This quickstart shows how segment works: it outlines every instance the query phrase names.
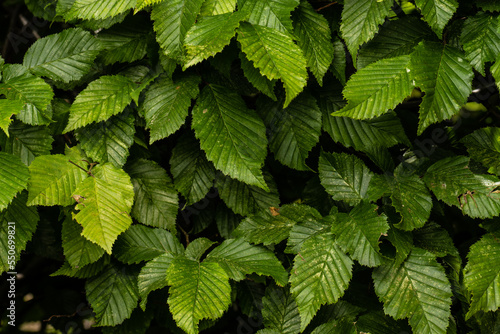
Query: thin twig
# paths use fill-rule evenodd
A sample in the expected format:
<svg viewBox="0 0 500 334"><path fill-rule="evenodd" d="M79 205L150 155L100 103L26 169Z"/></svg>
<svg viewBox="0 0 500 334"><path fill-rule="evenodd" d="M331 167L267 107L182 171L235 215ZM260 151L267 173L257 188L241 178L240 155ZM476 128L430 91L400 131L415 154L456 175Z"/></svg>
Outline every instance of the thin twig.
<svg viewBox="0 0 500 334"><path fill-rule="evenodd" d="M69 162L81 169L88 174L93 177L95 176L91 173L91 171L86 170L82 167L78 165L70 160L67 161Z"/></svg>
<svg viewBox="0 0 500 334"><path fill-rule="evenodd" d="M319 11L329 7L335 4L337 4L337 2L335 1L333 2L332 2L324 6L317 9L316 8L316 12L320 12Z"/></svg>
<svg viewBox="0 0 500 334"><path fill-rule="evenodd" d="M188 246L190 242L189 239L189 235L179 224L178 226L179 228L184 235L185 237L186 243L186 247Z"/></svg>

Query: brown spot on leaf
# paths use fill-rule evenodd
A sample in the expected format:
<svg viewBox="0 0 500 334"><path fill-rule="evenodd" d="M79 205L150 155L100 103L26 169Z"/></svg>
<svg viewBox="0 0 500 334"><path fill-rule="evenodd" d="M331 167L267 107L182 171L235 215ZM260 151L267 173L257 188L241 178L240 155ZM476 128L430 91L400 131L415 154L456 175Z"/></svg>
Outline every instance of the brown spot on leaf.
<svg viewBox="0 0 500 334"><path fill-rule="evenodd" d="M277 216L281 213L279 213L279 208L274 207L270 207L270 209L272 216Z"/></svg>

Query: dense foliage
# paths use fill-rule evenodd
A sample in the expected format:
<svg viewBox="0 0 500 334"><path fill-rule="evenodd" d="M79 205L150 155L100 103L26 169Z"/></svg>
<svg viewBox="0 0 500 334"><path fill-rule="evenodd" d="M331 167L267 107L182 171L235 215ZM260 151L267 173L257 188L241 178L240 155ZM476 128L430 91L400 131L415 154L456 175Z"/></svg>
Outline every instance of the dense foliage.
<svg viewBox="0 0 500 334"><path fill-rule="evenodd" d="M26 0L26 7L17 0L4 3L5 11L13 16L0 63L0 272L13 271L8 262L8 221L16 224L16 270L26 276L18 281L18 324L36 319L63 332L78 332L89 317L102 333L314 333L500 333L500 150L500 112L496 83L500 81L500 1L425 0L405 1L379 0L312 1L300 0ZM32 41L13 25L19 12L31 19ZM87 300L93 312L81 312L81 300Z"/></svg>

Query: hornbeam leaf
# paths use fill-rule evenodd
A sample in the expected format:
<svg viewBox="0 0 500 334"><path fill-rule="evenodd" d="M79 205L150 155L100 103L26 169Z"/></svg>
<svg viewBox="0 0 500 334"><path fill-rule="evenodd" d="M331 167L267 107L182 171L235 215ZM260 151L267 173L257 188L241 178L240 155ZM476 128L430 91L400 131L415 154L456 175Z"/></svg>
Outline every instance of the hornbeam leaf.
<svg viewBox="0 0 500 334"><path fill-rule="evenodd" d="M138 277L138 286L139 294L141 298L140 306L145 311L147 303L147 298L150 292L164 287L168 285L166 273L171 263L175 256L173 253L167 252L147 262L145 266L142 268L140 273Z"/></svg>
<svg viewBox="0 0 500 334"><path fill-rule="evenodd" d="M415 0L416 6L420 9L425 20L433 30L440 39L441 39L443 30L446 25L453 15L457 9L459 5L457 1L453 0Z"/></svg>
<svg viewBox="0 0 500 334"><path fill-rule="evenodd" d="M184 45L186 52L186 58L184 61L183 70L202 61L220 52L230 41L236 33L235 29L240 25L240 21L245 20L248 15L240 11L229 13L204 17L191 27L185 36Z"/></svg>
<svg viewBox="0 0 500 334"><path fill-rule="evenodd" d="M111 254L112 246L118 235L128 229L132 222L129 214L132 208L134 192L129 176L122 170L115 167L109 163L102 165L97 165L92 171L93 177L89 177L79 184L72 195L78 203L76 207L79 212L73 216L76 221L83 226L82 236L104 248L108 254Z"/></svg>
<svg viewBox="0 0 500 334"><path fill-rule="evenodd" d="M8 137L9 136L9 132L8 128L12 121L12 116L18 114L23 109L24 105L23 101L18 100L14 100L0 99L0 127Z"/></svg>
<svg viewBox="0 0 500 334"><path fill-rule="evenodd" d="M101 0L97 1L93 0L77 0L73 2L71 7L65 15L67 21L78 18L86 20L96 19L96 20L114 17L135 7L137 0Z"/></svg>
<svg viewBox="0 0 500 334"><path fill-rule="evenodd" d="M331 229L331 223L335 216L330 215L324 218L321 215L316 209L307 206L303 206L304 210L302 216L298 219L298 221L292 228L289 235L285 252L289 253L298 254L305 241L319 234L324 233L327 229Z"/></svg>
<svg viewBox="0 0 500 334"><path fill-rule="evenodd" d="M241 44L241 48L249 60L253 62L255 67L259 69L261 73L271 80L276 79L282 79L286 93L286 99L284 105L285 109L293 99L302 91L307 79L306 61L300 48L296 46L290 36L271 28L243 22L238 29L238 40Z"/></svg>
<svg viewBox="0 0 500 334"><path fill-rule="evenodd" d="M293 35L292 21L290 17L291 13L299 4L299 0L241 0L237 2L240 10L249 14L248 22L252 24L271 28L288 35Z"/></svg>
<svg viewBox="0 0 500 334"><path fill-rule="evenodd" d="M248 60L244 53L240 52L239 57L241 61L241 67L245 76L252 85L264 94L271 98L273 101L277 101L276 94L275 96L274 89L276 80L270 80L264 76L260 73L259 69L255 68L252 62Z"/></svg>
<svg viewBox="0 0 500 334"><path fill-rule="evenodd" d="M418 132L419 135L430 125L450 118L459 111L460 107L465 103L472 90L471 85L473 74L472 68L458 49L448 45L444 46L440 43L423 41L417 46L411 56L411 68L416 83L425 93L420 106L420 118Z"/></svg>
<svg viewBox="0 0 500 334"><path fill-rule="evenodd" d="M486 11L497 12L499 12L500 10L500 0L477 0L477 4L476 2L477 7L478 7Z"/></svg>
<svg viewBox="0 0 500 334"><path fill-rule="evenodd" d="M271 333L292 334L298 334L300 331L300 317L296 302L290 292L285 288L279 288L271 286L266 289L266 294L262 300L262 311L263 323L266 327L266 329L275 330Z"/></svg>
<svg viewBox="0 0 500 334"><path fill-rule="evenodd" d="M139 297L137 286L137 273L128 267L121 269L114 265L109 265L106 271L92 278L87 281L85 287L87 299L96 315L97 326L114 326L119 324L130 317L137 304Z"/></svg>
<svg viewBox="0 0 500 334"><path fill-rule="evenodd" d="M297 43L302 50L307 61L307 65L321 86L325 74L333 60L334 56L334 48L331 39L331 32L327 21L324 16L316 12L308 1L302 1L293 14L294 29L294 33L297 38Z"/></svg>
<svg viewBox="0 0 500 334"><path fill-rule="evenodd" d="M500 23L497 15L494 16L486 13L478 13L480 14L468 17L464 24L460 38L462 44L465 52L466 57L474 68L484 76L485 74L484 66L486 62L492 62L496 60L500 52L500 32L498 31L500 27Z"/></svg>
<svg viewBox="0 0 500 334"><path fill-rule="evenodd" d="M500 306L500 302L497 291L500 289L500 267L491 264L497 263L500 259L500 244L497 238L492 234L487 234L477 242L471 246L467 256L468 262L464 270L464 283L471 294L472 298L469 310L466 315L466 320L479 311L487 312L488 311L496 311Z"/></svg>
<svg viewBox="0 0 500 334"><path fill-rule="evenodd" d="M156 33L156 39L162 50L164 55L171 59L180 60L184 57L183 43L187 32L193 25L204 1L202 0L170 0L164 1L154 6L151 14L151 18L154 22L153 27Z"/></svg>
<svg viewBox="0 0 500 334"><path fill-rule="evenodd" d="M500 129L495 127L488 127L477 130L460 140L464 143L471 158L482 163L485 167L490 169L489 171L498 175L500 174Z"/></svg>
<svg viewBox="0 0 500 334"><path fill-rule="evenodd" d="M0 211L6 209L16 195L17 194L27 187L29 178L30 178L29 171L26 165L22 162L20 158L10 153L0 152Z"/></svg>
<svg viewBox="0 0 500 334"><path fill-rule="evenodd" d="M415 247L408 258L401 264L391 263L385 264L375 269L372 276L375 286L375 292L384 303L384 312L396 319L408 318L414 333L443 334L447 333L452 295L450 285L443 268L436 260L435 256L428 252Z"/></svg>
<svg viewBox="0 0 500 334"><path fill-rule="evenodd" d="M103 60L105 64L112 64L118 62L133 62L143 58L147 52L147 46L150 35L150 27L143 25L141 21L130 21L125 24L117 25L108 30L99 33L97 38L101 43L104 50L106 50L103 54Z"/></svg>
<svg viewBox="0 0 500 334"><path fill-rule="evenodd" d="M264 275L273 277L277 284L284 287L288 282L288 274L274 254L274 253L263 247L259 246L254 246L240 239L230 239L223 242L208 254L205 261L218 263L220 267L224 269L229 277L236 281L244 280L247 274L255 273L259 275Z"/></svg>
<svg viewBox="0 0 500 334"><path fill-rule="evenodd" d="M363 201L348 213L338 213L332 225L332 231L336 236L336 241L342 249L350 254L352 258L358 260L360 264L367 266L374 267L382 264L383 260L382 256L379 251L379 240L382 235L386 234L389 228L385 214L380 215L376 214L377 206L373 204Z"/></svg>
<svg viewBox="0 0 500 334"><path fill-rule="evenodd" d="M65 258L72 268L80 268L95 262L101 258L105 252L103 248L88 240L81 235L82 231L82 228L76 221L72 220L70 216L67 216L62 225L62 245Z"/></svg>
<svg viewBox="0 0 500 334"><path fill-rule="evenodd" d="M267 154L266 146L265 127L262 121L253 110L248 109L240 95L224 87L216 85L207 85L202 91L192 112L193 116L192 127L194 128L196 137L200 140L200 146L206 153L208 160L212 161L215 167L225 174L249 184L268 190L262 174L261 167Z"/></svg>
<svg viewBox="0 0 500 334"><path fill-rule="evenodd" d="M87 265L80 268L73 268L66 260L63 264L58 270L49 276L65 276L79 278L90 278L95 276L100 273L109 265L111 257L105 253L100 259L92 263Z"/></svg>
<svg viewBox="0 0 500 334"><path fill-rule="evenodd" d="M144 101L141 106L141 112L146 120L146 128L150 128L150 143L163 138L167 137L177 131L185 121L191 104L191 100L195 98L199 92L198 86L200 78L195 76L186 76L174 81L165 76L162 76L147 89L144 95Z"/></svg>
<svg viewBox="0 0 500 334"><path fill-rule="evenodd" d="M216 263L212 262L200 262L180 256L173 260L167 271L167 280L170 285L168 303L174 319L179 327L189 334L197 334L199 331L198 324L201 319L210 319L214 320L222 316L224 312L231 303L231 288L229 284L229 278L225 271Z"/></svg>
<svg viewBox="0 0 500 334"><path fill-rule="evenodd" d="M137 0L137 5L136 5L134 14L143 9L149 6L151 6L162 2L165 0Z"/></svg>
<svg viewBox="0 0 500 334"><path fill-rule="evenodd" d="M305 163L310 151L318 142L321 131L321 112L318 107L315 98L305 92L301 94L284 109L281 106L281 102L273 102L267 99L261 99L257 101L257 110L263 119L268 130L269 144L271 150L274 154L276 159L285 165L298 170L311 170Z"/></svg>
<svg viewBox="0 0 500 334"><path fill-rule="evenodd" d="M198 238L191 242L187 246L185 252L185 256L190 259L197 261L200 261L201 258L210 247L216 243L204 237L200 237L202 238Z"/></svg>
<svg viewBox="0 0 500 334"><path fill-rule="evenodd" d="M332 235L328 233L316 236L308 240L302 245L300 253L295 257L290 279L291 286L290 290L294 297L298 307L301 320L300 330L303 331L317 312L321 305L326 304L333 304L342 296L347 288L352 277L352 268L353 262L340 248L334 240Z"/></svg>
<svg viewBox="0 0 500 334"><path fill-rule="evenodd" d="M370 119L379 116L396 107L405 98L410 95L413 88L410 78L410 56L405 55L393 58L383 59L369 65L352 75L345 87L343 93L348 102L347 106L331 115L335 116L345 116L356 119Z"/></svg>
<svg viewBox="0 0 500 334"><path fill-rule="evenodd" d="M119 75L114 76L103 76L89 84L76 98L71 107L69 120L64 132L68 132L92 123L106 120L112 116L122 112L125 108L132 100L132 94L137 85L129 79Z"/></svg>
<svg viewBox="0 0 500 334"><path fill-rule="evenodd" d="M211 16L229 13L233 12L236 6L236 0L208 0L204 1L200 11L200 16Z"/></svg>
<svg viewBox="0 0 500 334"><path fill-rule="evenodd" d="M50 35L38 40L27 50L24 56L23 65L39 76L44 76L56 81L61 81L67 83L73 80L78 80L90 71L96 57L102 49L101 45L97 39L88 32L80 28L64 29L61 33Z"/></svg>
<svg viewBox="0 0 500 334"><path fill-rule="evenodd" d="M347 47L354 61L354 64L356 64L357 53L359 46L373 38L377 32L380 25L384 22L386 17L389 15L393 2L389 0L346 0L342 12L342 22L340 28L344 40L346 41Z"/></svg>

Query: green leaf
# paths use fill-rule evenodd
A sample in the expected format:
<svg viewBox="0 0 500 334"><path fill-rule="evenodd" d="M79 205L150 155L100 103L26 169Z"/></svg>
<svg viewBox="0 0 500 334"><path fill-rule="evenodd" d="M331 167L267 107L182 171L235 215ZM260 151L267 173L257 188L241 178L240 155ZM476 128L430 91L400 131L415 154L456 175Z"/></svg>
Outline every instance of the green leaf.
<svg viewBox="0 0 500 334"><path fill-rule="evenodd" d="M297 254L305 241L319 234L325 233L327 229L331 229L331 224L332 216L328 216L323 219L320 213L314 208L306 206L302 206L303 210L302 215L296 218L297 222L291 229L287 242L287 247L285 251L290 253Z"/></svg>
<svg viewBox="0 0 500 334"><path fill-rule="evenodd" d="M128 229L132 221L129 215L132 207L134 195L134 191L128 175L124 171L113 166L109 162L103 165L99 165L92 170L93 177L89 177L79 184L72 195L78 203L76 209L80 211L72 217L83 227L82 236L104 248L108 254L111 254L112 246L118 235Z"/></svg>
<svg viewBox="0 0 500 334"><path fill-rule="evenodd" d="M377 311L373 312L370 312L359 317L355 324L357 329L362 332L374 334L400 333L402 334L405 332L409 333L410 329L407 324L402 324L387 316L381 311Z"/></svg>
<svg viewBox="0 0 500 334"><path fill-rule="evenodd" d="M500 287L500 274L499 267L491 264L499 262L500 244L497 238L492 234L487 234L477 242L471 246L467 256L468 262L464 270L464 283L472 296L469 310L466 315L466 319L480 311L495 311L500 307L500 303L496 292Z"/></svg>
<svg viewBox="0 0 500 334"><path fill-rule="evenodd" d="M137 263L150 260L165 253L180 254L183 252L183 248L179 241L169 232L161 229L151 228L141 225L133 225L118 238L112 252L118 260L127 264Z"/></svg>
<svg viewBox="0 0 500 334"><path fill-rule="evenodd" d="M115 167L122 167L126 162L130 148L134 142L135 129L134 124L135 119L132 112L128 111L112 117L105 121L85 126L76 130L75 134L80 144L81 148L85 151L86 155L95 161L101 163L111 162Z"/></svg>
<svg viewBox="0 0 500 334"><path fill-rule="evenodd" d="M8 129L12 121L11 117L19 113L23 109L24 105L23 101L18 100L14 100L0 99L0 127L8 137L9 133Z"/></svg>
<svg viewBox="0 0 500 334"><path fill-rule="evenodd" d="M290 281L291 285L290 289L295 298L299 311L301 319L301 331L303 331L317 312L321 305L326 304L333 304L342 296L347 288L352 277L352 268L353 262L340 248L334 240L332 234L322 234L314 237L303 243L300 253L294 258L294 265L291 271Z"/></svg>
<svg viewBox="0 0 500 334"><path fill-rule="evenodd" d="M264 76L260 73L259 69L255 68L252 62L248 60L244 53L240 52L239 57L241 61L241 67L245 76L251 84L261 92L269 97L274 101L278 101L277 100L274 90L276 80L270 80Z"/></svg>
<svg viewBox="0 0 500 334"><path fill-rule="evenodd" d="M266 146L265 127L262 121L253 110L247 108L240 95L224 87L216 85L207 85L202 91L192 112L193 116L192 126L196 136L200 141L200 146L206 153L208 160L212 161L215 167L227 175L244 182L268 190L262 174L261 167L267 154Z"/></svg>
<svg viewBox="0 0 500 334"><path fill-rule="evenodd" d="M76 221L72 220L70 216L67 216L62 225L62 245L64 252L64 256L71 267L76 269L95 262L101 258L105 252L104 249L83 237L81 234L82 232L82 228Z"/></svg>
<svg viewBox="0 0 500 334"><path fill-rule="evenodd" d="M240 215L235 214L233 211L228 208L223 204L218 204L216 210L216 216L215 218L218 231L221 236L225 239L230 239L234 236L232 234L235 228L238 226L242 219Z"/></svg>
<svg viewBox="0 0 500 334"><path fill-rule="evenodd" d="M423 41L417 46L411 57L411 67L413 75L415 79L415 85L421 88L425 93L420 106L420 118L418 132L419 135L430 125L450 118L459 111L460 107L465 103L467 98L472 90L471 85L473 74L471 66L464 58L462 53L454 47L437 43Z"/></svg>
<svg viewBox="0 0 500 334"><path fill-rule="evenodd" d="M373 278L375 286L375 292L384 303L384 312L396 319L408 318L414 333L445 334L448 326L452 292L443 267L436 260L434 255L421 249L415 248L403 264L389 263L374 269Z"/></svg>
<svg viewBox="0 0 500 334"><path fill-rule="evenodd" d="M53 34L38 40L27 50L24 56L23 65L29 69L38 76L44 76L56 81L68 82L81 79L85 74L89 73L96 57L102 49L101 45L97 39L88 32L80 28L75 28L71 29L66 29L57 34Z"/></svg>
<svg viewBox="0 0 500 334"><path fill-rule="evenodd" d="M384 22L386 17L389 15L393 2L389 0L346 0L342 12L342 22L340 28L344 40L355 64L356 64L357 53L359 46L373 38L377 32L380 25Z"/></svg>
<svg viewBox="0 0 500 334"><path fill-rule="evenodd" d="M184 56L184 52L183 45L186 34L191 27L195 24L197 16L202 6L203 0L174 0L172 1L163 1L153 7L151 17L154 22L153 27L156 33L156 39L161 48L162 53L172 59L181 60Z"/></svg>
<svg viewBox="0 0 500 334"><path fill-rule="evenodd" d="M453 0L415 0L416 6L420 9L424 19L438 36L440 38L442 37L442 33L444 28L453 15L457 9L459 5L457 1Z"/></svg>
<svg viewBox="0 0 500 334"><path fill-rule="evenodd" d="M3 66L3 83L0 83L0 94L4 94L9 100L19 100L23 102L24 106L17 116L18 119L24 123L32 125L42 125L50 123L51 114L48 109L54 94L51 87L42 79L35 76L28 72L28 69L21 65L17 64L8 64Z"/></svg>
<svg viewBox="0 0 500 334"><path fill-rule="evenodd" d="M29 193L28 200L28 205L54 206L55 205L67 206L74 203L74 199L71 197L76 188L88 175L82 168L87 169L87 164L81 161L82 156L77 161L73 161L67 156L58 154L56 155L46 155L35 158L29 168L30 176L30 180L28 188ZM79 166L73 165L71 161Z"/></svg>
<svg viewBox="0 0 500 334"><path fill-rule="evenodd" d="M302 91L307 79L306 61L299 47L296 46L290 36L272 28L246 23L242 23L238 30L238 40L241 45L241 49L246 55L249 60L253 62L255 67L259 69L261 73L271 80L278 79L282 79L286 92L286 99L284 105L285 109L293 99Z"/></svg>
<svg viewBox="0 0 500 334"><path fill-rule="evenodd" d="M361 264L367 266L374 267L382 264L383 258L379 249L379 240L382 235L386 235L389 228L387 222L387 218L384 214L380 215L377 214L377 206L363 201L352 209L348 214L344 213L338 213L332 225L332 231L336 236L336 241L342 249L350 254L352 258L357 260Z"/></svg>
<svg viewBox="0 0 500 334"><path fill-rule="evenodd" d="M155 290L163 288L167 285L166 274L169 267L171 263L174 258L175 254L167 252L147 262L145 266L142 268L138 277L138 286L139 294L141 298L140 306L144 310L146 309L147 299L149 293Z"/></svg>
<svg viewBox="0 0 500 334"><path fill-rule="evenodd" d="M327 21L323 15L317 13L313 8L310 3L303 0L293 14L294 29L294 33L297 38L297 43L302 50L307 61L307 65L321 86L325 74L333 60L334 56L334 48L331 39L331 32Z"/></svg>
<svg viewBox="0 0 500 334"><path fill-rule="evenodd" d="M67 125L64 131L68 132L92 123L106 120L112 116L121 113L132 100L132 93L137 85L129 79L119 75L114 76L103 76L89 84L76 98L70 109L70 117Z"/></svg>
<svg viewBox="0 0 500 334"><path fill-rule="evenodd" d="M112 64L118 62L124 63L131 62L141 59L147 54L147 45L150 38L150 26L143 25L142 22L137 20L138 21L130 21L125 24L116 25L110 29L100 32L97 37L105 51L103 55L103 62L106 64Z"/></svg>
<svg viewBox="0 0 500 334"><path fill-rule="evenodd" d="M7 208L6 210L0 211L0 274L9 271L15 271L15 263L19 260L21 252L26 248L27 243L31 240L32 236L35 231L40 218L35 207L27 207L26 204L27 196L26 192L23 192L16 197L15 197ZM14 254L8 254L10 249L8 240L12 232L12 228L9 222L14 222L15 230L15 248L14 253L15 258L8 258Z"/></svg>
<svg viewBox="0 0 500 334"><path fill-rule="evenodd" d="M341 153L331 153L321 152L318 168L321 184L334 200L342 200L351 204L356 204L364 199L368 199L368 187L373 174L359 158L351 154Z"/></svg>
<svg viewBox="0 0 500 334"><path fill-rule="evenodd" d="M261 115L268 130L269 144L271 150L274 154L276 159L285 165L298 170L311 170L305 163L310 151L318 143L321 132L321 112L318 107L315 99L311 95L304 92L293 101L286 108L282 109L280 102L273 102L269 100L258 100L257 105L258 111Z"/></svg>
<svg viewBox="0 0 500 334"><path fill-rule="evenodd" d="M110 265L104 272L88 280L85 285L86 295L87 299L96 315L97 326L114 326L119 324L130 317L134 308L136 308L139 297L137 286L137 273L128 267L124 267L121 269L114 265Z"/></svg>
<svg viewBox="0 0 500 334"><path fill-rule="evenodd" d="M300 317L296 302L288 289L272 287L271 286L266 289L266 294L262 300L262 311L263 323L267 329L276 331L276 333L287 334L298 334L300 331Z"/></svg>
<svg viewBox="0 0 500 334"><path fill-rule="evenodd" d="M130 177L134 188L135 198L134 205L132 209L132 216L143 224L170 230L175 232L175 225L178 209L178 195L174 188L171 180L164 169L153 162L143 159L139 159L127 166L126 170Z"/></svg>
<svg viewBox="0 0 500 334"><path fill-rule="evenodd" d="M270 174L264 173L265 180L269 190L269 192L257 187L248 185L239 181L223 175L217 177L216 186L220 197L231 210L236 213L245 216L254 215L261 211L267 211L271 207L278 207L280 203L278 191L274 180Z"/></svg>
<svg viewBox="0 0 500 334"><path fill-rule="evenodd" d="M208 0L204 1L200 11L200 16L211 16L229 13L233 12L236 6L236 0Z"/></svg>
<svg viewBox="0 0 500 334"><path fill-rule="evenodd" d="M30 174L26 165L22 162L20 158L9 153L1 152L0 153L0 211L6 209L16 195L17 194L27 187Z"/></svg>
<svg viewBox="0 0 500 334"><path fill-rule="evenodd" d="M223 242L209 253L206 258L205 262L214 262L224 269L229 277L236 281L244 280L246 275L254 273L273 277L277 284L284 287L288 282L288 274L276 257L274 253L263 247L259 246L254 246L240 239L230 239Z"/></svg>
<svg viewBox="0 0 500 334"><path fill-rule="evenodd" d="M205 154L200 148L199 143L192 134L188 134L181 137L172 151L172 156L170 160L171 172L173 176L175 188L187 199L187 204L190 205L203 199L213 185L216 172L212 163L208 161Z"/></svg>
<svg viewBox="0 0 500 334"><path fill-rule="evenodd" d="M164 1L165 0L137 0L137 4L134 13L135 14L139 11L148 7L149 6L155 5Z"/></svg>
<svg viewBox="0 0 500 334"><path fill-rule="evenodd" d="M67 21L78 18L86 20L97 19L95 20L110 18L127 11L135 7L137 0L103 0L99 1L89 0L75 0L68 12L64 16Z"/></svg>
<svg viewBox="0 0 500 334"><path fill-rule="evenodd" d="M191 27L185 36L184 45L186 52L186 58L184 61L183 70L221 52L224 47L229 44L230 40L234 37L236 28L240 25L240 21L245 20L247 16L244 12L238 11L236 12L204 17Z"/></svg>
<svg viewBox="0 0 500 334"><path fill-rule="evenodd" d="M334 113L333 116L345 116L356 119L370 119L379 116L396 107L405 98L410 95L413 88L410 78L409 70L410 56L400 56L395 58L383 59L369 65L353 74L345 86L343 93L344 97L348 100L348 105L339 111Z"/></svg>
<svg viewBox="0 0 500 334"><path fill-rule="evenodd" d="M500 52L500 37L498 16L493 16L486 13L480 13L476 15L468 17L464 24L461 34L460 39L464 49L466 57L474 68L484 76L485 74L484 66L486 62L492 62L496 60Z"/></svg>
<svg viewBox="0 0 500 334"><path fill-rule="evenodd" d="M496 12L500 11L500 4L499 0L477 0L476 6L486 11Z"/></svg>
<svg viewBox="0 0 500 334"><path fill-rule="evenodd" d="M179 327L189 334L195 334L199 332L198 328L198 324L201 319L210 319L214 320L222 316L224 312L229 306L231 302L231 288L229 284L229 278L225 271L216 263L210 262L199 262L183 257L177 257L172 262L167 271L167 279L170 286L168 302L173 317Z"/></svg>
<svg viewBox="0 0 500 334"><path fill-rule="evenodd" d="M477 130L463 138L460 142L464 143L471 158L482 163L491 173L500 174L500 128L488 127Z"/></svg>
<svg viewBox="0 0 500 334"><path fill-rule="evenodd" d="M202 237L196 239L190 243L189 244L186 248L185 254L187 258L191 259L195 261L200 261L201 258L210 247L216 243L206 238Z"/></svg>
<svg viewBox="0 0 500 334"><path fill-rule="evenodd" d="M333 61L330 66L330 70L335 77L340 81L343 86L346 82L346 73L347 59L345 45L339 37L335 37L333 42L334 52L334 57Z"/></svg>
<svg viewBox="0 0 500 334"><path fill-rule="evenodd" d="M99 260L93 263L87 265L80 268L73 268L66 260L63 264L58 270L49 276L65 276L77 278L90 278L95 276L100 273L109 265L111 257L105 253Z"/></svg>
<svg viewBox="0 0 500 334"><path fill-rule="evenodd" d="M292 21L290 17L292 12L299 4L299 0L241 0L237 2L240 10L249 14L248 22L254 25L269 27L287 35L293 35Z"/></svg>
<svg viewBox="0 0 500 334"><path fill-rule="evenodd" d="M184 123L191 105L191 100L196 98L199 92L198 86L200 78L195 76L186 76L174 82L166 76L162 76L147 89L144 95L144 101L141 107L141 112L146 120L146 127L150 129L150 144L158 140L169 136L178 130Z"/></svg>
<svg viewBox="0 0 500 334"><path fill-rule="evenodd" d="M414 231L413 232L413 239L415 246L429 251L439 257L443 257L449 255L459 257L459 253L454 244L453 241L447 231L435 222L429 222L423 227Z"/></svg>

